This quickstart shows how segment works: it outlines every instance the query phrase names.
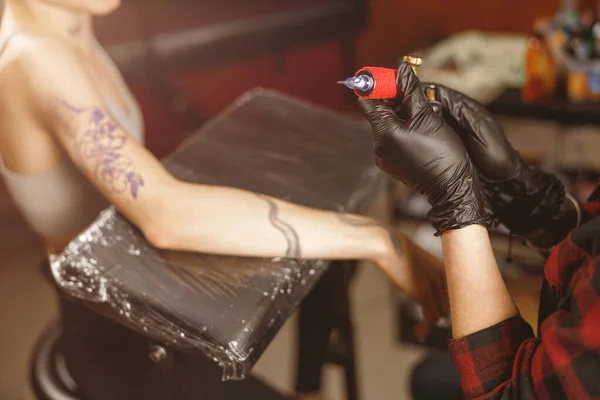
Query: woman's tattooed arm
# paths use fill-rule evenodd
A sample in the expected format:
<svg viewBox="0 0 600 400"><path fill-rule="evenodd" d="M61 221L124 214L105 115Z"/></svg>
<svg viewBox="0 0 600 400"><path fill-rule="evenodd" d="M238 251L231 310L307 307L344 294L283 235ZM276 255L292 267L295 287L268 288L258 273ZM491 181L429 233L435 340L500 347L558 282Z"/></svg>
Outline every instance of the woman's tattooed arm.
<svg viewBox="0 0 600 400"><path fill-rule="evenodd" d="M119 193L129 193L133 198L137 198L139 191L144 185L144 180L138 172L130 159L122 154L122 150L129 139L127 135L119 129L119 126L109 113L97 107L81 107L75 106L62 99L56 98L51 105L51 115L58 120L59 126L75 150L75 155L81 160L92 165L94 178L108 191Z"/></svg>

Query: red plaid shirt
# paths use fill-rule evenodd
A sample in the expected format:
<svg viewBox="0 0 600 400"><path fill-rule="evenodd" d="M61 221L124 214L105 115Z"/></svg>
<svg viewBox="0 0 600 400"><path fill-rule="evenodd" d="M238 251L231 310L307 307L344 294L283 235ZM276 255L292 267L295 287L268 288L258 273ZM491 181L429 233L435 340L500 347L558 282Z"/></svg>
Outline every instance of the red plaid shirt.
<svg viewBox="0 0 600 400"><path fill-rule="evenodd" d="M460 374L462 386L467 399L600 399L600 201L583 204L584 223L554 248L545 266L544 272L545 278L540 301L539 322L539 337L535 337L531 328L521 317L515 317L488 328L450 342L450 350Z"/></svg>

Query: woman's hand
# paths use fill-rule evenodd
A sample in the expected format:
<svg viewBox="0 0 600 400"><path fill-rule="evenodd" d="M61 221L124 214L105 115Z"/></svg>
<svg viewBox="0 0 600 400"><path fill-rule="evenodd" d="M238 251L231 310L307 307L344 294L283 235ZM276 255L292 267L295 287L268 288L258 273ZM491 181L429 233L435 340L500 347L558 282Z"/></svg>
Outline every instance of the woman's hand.
<svg viewBox="0 0 600 400"><path fill-rule="evenodd" d="M438 233L451 229L456 229L473 224L490 225L492 215L475 169L460 138L439 114L433 110L427 99L418 79L408 64L403 62L398 71L397 84L399 97L393 101L368 100L360 99L360 105L374 132L374 150L378 166L387 173L424 193L432 207L428 218Z"/></svg>
<svg viewBox="0 0 600 400"><path fill-rule="evenodd" d="M400 232L390 232L391 238L388 252L375 261L382 270L395 285L414 301L422 306L424 318L415 328L415 334L420 341L424 340L441 317L448 317L449 309L447 298L445 270L443 264L440 260L417 245Z"/></svg>

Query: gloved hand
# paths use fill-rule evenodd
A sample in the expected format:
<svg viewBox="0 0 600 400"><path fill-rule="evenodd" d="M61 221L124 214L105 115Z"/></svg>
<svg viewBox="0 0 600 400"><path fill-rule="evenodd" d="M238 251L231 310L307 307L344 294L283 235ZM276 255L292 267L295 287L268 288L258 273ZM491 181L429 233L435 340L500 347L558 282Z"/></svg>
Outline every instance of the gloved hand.
<svg viewBox="0 0 600 400"><path fill-rule="evenodd" d="M474 165L478 170L487 197L496 217L513 232L529 240L534 246L548 248L562 240L578 224L578 212L575 204L565 196L565 189L557 178L525 162L507 140L503 131L482 104L460 93L440 85L423 84L436 89L437 101L441 104L444 117L455 129L465 146Z"/></svg>
<svg viewBox="0 0 600 400"><path fill-rule="evenodd" d="M429 213L429 219L438 234L450 229L456 229L472 224L490 225L492 217L491 210L487 202L474 167L461 140L449 125L429 105L419 81L408 63L403 63L398 70L397 85L399 95L397 99L389 101L359 99L359 103L374 132L374 149L377 165L384 171L412 187L418 188L427 198L432 207Z"/></svg>

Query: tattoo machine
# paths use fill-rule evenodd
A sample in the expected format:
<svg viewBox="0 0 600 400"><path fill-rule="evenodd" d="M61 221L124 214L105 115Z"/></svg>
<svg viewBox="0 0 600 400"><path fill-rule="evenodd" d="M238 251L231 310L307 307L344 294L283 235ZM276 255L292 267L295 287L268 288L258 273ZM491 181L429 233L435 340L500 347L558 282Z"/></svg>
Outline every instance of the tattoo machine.
<svg viewBox="0 0 600 400"><path fill-rule="evenodd" d="M397 70L395 69L379 67L362 67L354 76L342 81L338 81L338 84L342 84L354 91L357 96L366 99L373 99L383 100L396 98L398 94L396 86ZM403 61L410 64L415 74L417 74L418 68L422 65L423 61L420 57L412 56L404 56ZM435 101L435 87L426 88L426 94L429 101Z"/></svg>

